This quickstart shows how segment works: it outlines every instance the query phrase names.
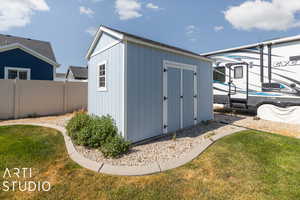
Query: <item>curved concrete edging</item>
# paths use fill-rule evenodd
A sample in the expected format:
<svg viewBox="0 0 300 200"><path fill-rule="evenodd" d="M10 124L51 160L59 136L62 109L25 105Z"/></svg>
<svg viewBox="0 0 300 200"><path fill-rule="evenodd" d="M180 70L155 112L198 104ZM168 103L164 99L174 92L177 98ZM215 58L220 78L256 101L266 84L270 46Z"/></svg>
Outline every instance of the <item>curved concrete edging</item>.
<svg viewBox="0 0 300 200"><path fill-rule="evenodd" d="M62 133L65 141L66 148L70 158L75 162L81 166L88 169L96 172L101 173L112 175L129 176L137 176L148 175L161 172L179 167L191 161L198 156L211 145L216 141L226 136L240 131L240 130L228 133L218 134L204 140L200 147L194 149L190 152L184 157L177 159L170 160L169 162L165 163L156 162L152 164L145 166L116 166L105 163L101 163L90 160L86 158L77 152L72 142L70 137L66 133L66 128L58 126L49 124L37 123L4 123L0 125L0 126L21 125L30 125L46 127L56 129Z"/></svg>

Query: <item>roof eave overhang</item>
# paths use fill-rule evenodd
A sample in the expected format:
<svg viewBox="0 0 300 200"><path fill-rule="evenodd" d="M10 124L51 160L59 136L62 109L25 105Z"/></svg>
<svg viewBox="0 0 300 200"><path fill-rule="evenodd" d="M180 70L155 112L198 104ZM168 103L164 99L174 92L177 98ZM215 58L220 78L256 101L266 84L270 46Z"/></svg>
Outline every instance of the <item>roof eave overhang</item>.
<svg viewBox="0 0 300 200"><path fill-rule="evenodd" d="M89 60L94 50L95 49L98 42L103 32L105 32L113 36L122 41L124 39L124 35L116 32L105 27L101 26L100 26L97 31L95 35L94 39L91 44L88 50L87 54L85 58L88 60Z"/></svg>
<svg viewBox="0 0 300 200"><path fill-rule="evenodd" d="M61 65L56 62L48 58L33 50L28 48L23 45L19 43L15 43L13 44L12 44L0 47L0 52L3 52L19 48L20 49L40 59L52 65L52 66L57 68Z"/></svg>

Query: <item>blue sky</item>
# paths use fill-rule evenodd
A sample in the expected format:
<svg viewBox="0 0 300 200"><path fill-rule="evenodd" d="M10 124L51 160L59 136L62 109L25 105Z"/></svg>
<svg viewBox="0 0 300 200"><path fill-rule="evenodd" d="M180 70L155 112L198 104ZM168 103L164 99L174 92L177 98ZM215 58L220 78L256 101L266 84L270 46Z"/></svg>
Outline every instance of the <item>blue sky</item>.
<svg viewBox="0 0 300 200"><path fill-rule="evenodd" d="M1 0L0 11L0 33L14 35L36 39L50 41L54 49L57 60L62 66L58 71L62 72L66 71L68 65L86 66L85 54L93 38L92 34L99 25L103 24L121 30L200 53L257 42L272 38L295 35L299 34L300 28L299 18L300 0L275 0L271 1L263 0L213 0L207 1L191 0L187 1L179 0Z"/></svg>

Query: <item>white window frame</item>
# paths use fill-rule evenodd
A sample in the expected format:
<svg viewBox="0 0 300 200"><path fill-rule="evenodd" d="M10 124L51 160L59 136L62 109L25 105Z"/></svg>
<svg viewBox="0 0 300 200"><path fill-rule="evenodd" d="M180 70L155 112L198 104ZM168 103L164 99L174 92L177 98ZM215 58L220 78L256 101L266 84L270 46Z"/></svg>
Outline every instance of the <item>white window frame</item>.
<svg viewBox="0 0 300 200"><path fill-rule="evenodd" d="M105 61L107 60L103 61L99 63L98 62L97 69L96 79L97 81L97 91L107 91L107 61ZM99 71L100 73L100 66L103 66L101 65L105 65L105 76L104 74L105 80L105 87L100 87L100 76L101 78Z"/></svg>
<svg viewBox="0 0 300 200"><path fill-rule="evenodd" d="M14 70L18 71L18 75L19 77L19 72L22 71L26 71L27 73L27 80L31 80L31 69L29 68L25 68L11 67L5 67L5 79L8 79L8 74L9 70ZM17 79L19 79L18 77Z"/></svg>

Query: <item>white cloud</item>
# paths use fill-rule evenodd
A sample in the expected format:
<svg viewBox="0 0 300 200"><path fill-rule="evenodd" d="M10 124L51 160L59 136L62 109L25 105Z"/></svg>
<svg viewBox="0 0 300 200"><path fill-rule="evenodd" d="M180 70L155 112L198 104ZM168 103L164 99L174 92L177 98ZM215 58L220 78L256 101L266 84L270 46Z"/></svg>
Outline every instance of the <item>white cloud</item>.
<svg viewBox="0 0 300 200"><path fill-rule="evenodd" d="M0 31L6 31L14 27L23 27L30 23L31 22L31 18L34 13L34 11L49 11L50 9L45 0L1 0L0 7Z"/></svg>
<svg viewBox="0 0 300 200"><path fill-rule="evenodd" d="M152 3L148 3L147 5L146 3L146 7L153 10L159 10L160 9L159 6L156 5Z"/></svg>
<svg viewBox="0 0 300 200"><path fill-rule="evenodd" d="M243 3L238 6L234 6L229 8L224 12L225 18L228 21L237 29L244 30L258 29L263 30L287 30L287 29L300 26L300 20L296 16L300 11L300 0L274 0L270 1L260 0L256 0L254 1L247 1Z"/></svg>
<svg viewBox="0 0 300 200"><path fill-rule="evenodd" d="M222 26L215 26L214 28L215 32L218 32L224 30L224 27Z"/></svg>
<svg viewBox="0 0 300 200"><path fill-rule="evenodd" d="M189 40L189 41L194 42L196 42L198 39L200 31L199 30L195 25L188 25L185 29L185 33Z"/></svg>
<svg viewBox="0 0 300 200"><path fill-rule="evenodd" d="M98 27L90 27L86 29L85 32L91 35L91 36L95 36L95 35L97 32L98 31Z"/></svg>
<svg viewBox="0 0 300 200"><path fill-rule="evenodd" d="M80 6L79 9L80 14L82 14L86 15L90 17L92 17L95 13L92 9L82 6Z"/></svg>
<svg viewBox="0 0 300 200"><path fill-rule="evenodd" d="M121 20L127 20L137 18L142 16L141 12L140 14L141 7L141 3L137 0L116 0L115 4L115 8L117 13L119 16Z"/></svg>

